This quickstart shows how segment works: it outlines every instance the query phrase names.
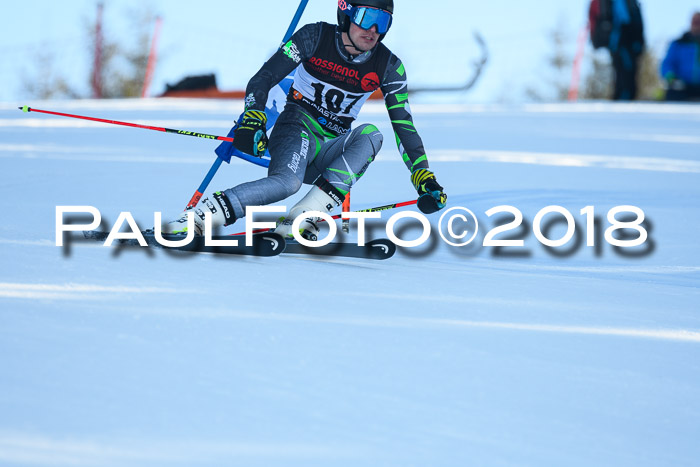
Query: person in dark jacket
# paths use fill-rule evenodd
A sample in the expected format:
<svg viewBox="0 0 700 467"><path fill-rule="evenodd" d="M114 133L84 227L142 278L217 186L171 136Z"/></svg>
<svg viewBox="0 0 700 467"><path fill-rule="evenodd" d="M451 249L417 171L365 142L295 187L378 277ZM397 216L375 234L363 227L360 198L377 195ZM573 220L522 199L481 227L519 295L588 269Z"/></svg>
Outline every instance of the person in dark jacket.
<svg viewBox="0 0 700 467"><path fill-rule="evenodd" d="M696 12L692 17L690 30L672 42L662 63L660 71L662 77L666 82L667 86L666 101L684 101L689 100L700 101L700 12Z"/></svg>
<svg viewBox="0 0 700 467"><path fill-rule="evenodd" d="M612 29L608 46L610 52L615 73L615 82L613 100L635 100L637 93L637 81L636 76L638 68L638 60L643 51L645 43L643 32L643 22L639 5L637 0L612 0Z"/></svg>

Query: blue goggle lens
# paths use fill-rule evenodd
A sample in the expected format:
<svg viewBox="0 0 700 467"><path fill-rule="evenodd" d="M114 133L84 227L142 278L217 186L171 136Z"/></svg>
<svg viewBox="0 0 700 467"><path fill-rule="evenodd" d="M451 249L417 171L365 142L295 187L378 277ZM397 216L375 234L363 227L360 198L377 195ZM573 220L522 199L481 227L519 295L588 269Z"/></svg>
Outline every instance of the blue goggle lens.
<svg viewBox="0 0 700 467"><path fill-rule="evenodd" d="M388 12L380 9L368 7L353 7L345 11L350 17L352 22L364 30L369 30L372 26L376 25L378 34L386 34L390 27L392 22L392 15Z"/></svg>

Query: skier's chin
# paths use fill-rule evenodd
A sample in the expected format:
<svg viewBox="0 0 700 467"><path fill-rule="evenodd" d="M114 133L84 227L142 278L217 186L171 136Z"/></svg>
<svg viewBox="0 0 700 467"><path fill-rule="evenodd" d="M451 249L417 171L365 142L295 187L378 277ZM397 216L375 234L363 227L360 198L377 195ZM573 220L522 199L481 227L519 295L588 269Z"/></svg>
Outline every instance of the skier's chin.
<svg viewBox="0 0 700 467"><path fill-rule="evenodd" d="M372 50L376 45L378 41L376 40L368 40L360 39L357 44L362 52L366 52Z"/></svg>

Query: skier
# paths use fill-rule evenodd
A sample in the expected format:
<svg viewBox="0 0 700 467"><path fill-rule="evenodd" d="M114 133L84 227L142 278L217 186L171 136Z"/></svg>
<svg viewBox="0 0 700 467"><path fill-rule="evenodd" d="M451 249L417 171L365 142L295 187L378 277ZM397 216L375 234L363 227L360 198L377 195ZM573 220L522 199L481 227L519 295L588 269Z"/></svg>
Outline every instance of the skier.
<svg viewBox="0 0 700 467"><path fill-rule="evenodd" d="M342 204L346 195L365 172L381 148L383 137L375 125L366 124L350 129L363 104L376 89L381 89L403 159L411 174L410 179L418 193L418 208L425 213L432 213L444 208L447 197L429 166L422 141L415 129L407 98L406 72L401 61L381 42L391 26L393 17L393 0L359 0L351 4L338 0L337 25L320 22L304 26L262 66L249 82L246 89L245 110L235 131L233 145L242 152L260 157L269 149L270 161L267 177L213 193L193 209L196 235L203 235L205 212L211 213L213 226L230 225L244 216L246 206L266 205L291 197L305 184L314 185L278 224L275 231L290 238L292 223L297 216L309 211L329 212ZM284 111L279 115L268 141L266 130L267 117L264 111L269 90L296 68ZM187 233L187 210L181 216L163 227L165 233ZM313 239L318 232L317 218L310 217L302 220L299 231L304 237Z"/></svg>

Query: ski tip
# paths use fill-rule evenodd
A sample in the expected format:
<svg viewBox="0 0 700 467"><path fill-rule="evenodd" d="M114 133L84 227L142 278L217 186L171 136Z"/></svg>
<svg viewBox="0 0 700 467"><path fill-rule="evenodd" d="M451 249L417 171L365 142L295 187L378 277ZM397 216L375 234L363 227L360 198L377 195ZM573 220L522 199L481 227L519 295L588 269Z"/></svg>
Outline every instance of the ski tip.
<svg viewBox="0 0 700 467"><path fill-rule="evenodd" d="M19 109L23 111L23 112L27 112L28 113L31 109L30 107L25 105L26 106L18 107L18 109Z"/></svg>

